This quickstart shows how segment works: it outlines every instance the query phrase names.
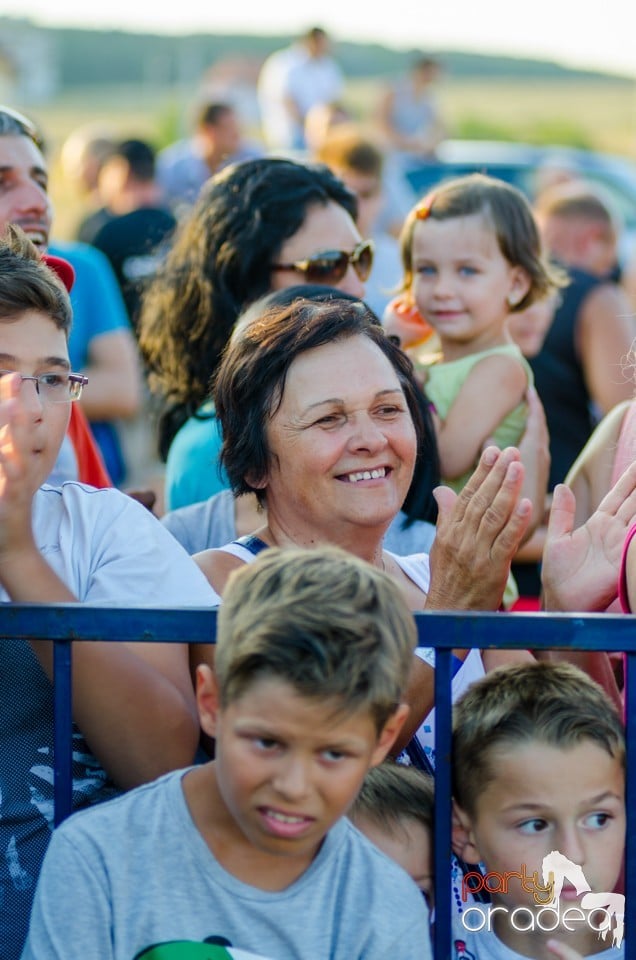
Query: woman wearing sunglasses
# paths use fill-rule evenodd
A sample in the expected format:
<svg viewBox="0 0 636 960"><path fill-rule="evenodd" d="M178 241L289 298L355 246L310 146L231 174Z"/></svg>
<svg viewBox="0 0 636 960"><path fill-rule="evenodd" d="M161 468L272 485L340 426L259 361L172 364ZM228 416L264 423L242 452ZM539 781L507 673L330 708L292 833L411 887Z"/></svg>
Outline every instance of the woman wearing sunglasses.
<svg viewBox="0 0 636 960"><path fill-rule="evenodd" d="M140 345L148 368L150 388L162 396L164 405L159 424L159 446L162 457L166 459L166 506L170 509L203 500L229 485L216 467L221 437L209 395L210 382L240 312L267 292L302 283L317 283L331 286L360 298L373 261L372 245L361 238L355 224L356 198L326 167L306 165L279 158L261 158L232 166L210 180L181 228L163 270L146 292L140 320Z"/></svg>

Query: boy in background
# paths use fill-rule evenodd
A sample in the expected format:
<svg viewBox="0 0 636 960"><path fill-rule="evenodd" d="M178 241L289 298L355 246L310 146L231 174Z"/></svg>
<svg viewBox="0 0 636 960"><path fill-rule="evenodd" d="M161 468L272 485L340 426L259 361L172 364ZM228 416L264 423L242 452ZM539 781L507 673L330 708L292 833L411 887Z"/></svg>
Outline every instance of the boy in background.
<svg viewBox="0 0 636 960"><path fill-rule="evenodd" d="M403 867L423 893L430 907L433 895L433 834L434 812L434 779L417 768L388 760L369 770L348 816L358 829L385 854Z"/></svg>
<svg viewBox="0 0 636 960"><path fill-rule="evenodd" d="M152 945L218 943L277 960L388 960L428 960L428 911L414 883L358 832L344 816L356 796L368 769L384 760L409 710L402 700L416 641L415 623L398 588L386 574L335 548L304 550L271 548L232 576L219 613L214 675L206 665L197 669L197 695L201 726L216 742L216 760L178 772L65 822L56 832L42 872L24 960L99 956L101 960L131 960Z"/></svg>
<svg viewBox="0 0 636 960"><path fill-rule="evenodd" d="M613 893L620 879L625 833L625 737L619 716L603 690L578 668L562 663L537 662L495 670L477 682L455 703L453 724L454 852L468 863L484 863L493 904L465 905L454 932L452 956L487 960L552 960L578 952L581 956L615 960L623 956L621 923L624 907L615 909L622 896ZM598 930L613 908L615 946L605 947Z"/></svg>

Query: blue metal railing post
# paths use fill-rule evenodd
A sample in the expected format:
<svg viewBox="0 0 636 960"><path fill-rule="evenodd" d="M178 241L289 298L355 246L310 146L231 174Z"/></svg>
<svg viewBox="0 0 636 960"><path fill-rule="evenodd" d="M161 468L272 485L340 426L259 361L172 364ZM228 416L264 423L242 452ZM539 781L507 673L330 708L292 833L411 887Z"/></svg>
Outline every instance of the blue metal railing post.
<svg viewBox="0 0 636 960"><path fill-rule="evenodd" d="M451 924L450 881L451 826L451 650L437 647L435 667L435 728L434 732L435 752L435 838L434 847L435 907L434 949L435 960L450 960Z"/></svg>
<svg viewBox="0 0 636 960"><path fill-rule="evenodd" d="M56 827L72 812L72 752L73 748L72 727L72 646L69 640L56 639L54 643L54 819Z"/></svg>
<svg viewBox="0 0 636 960"><path fill-rule="evenodd" d="M634 648L634 617L602 614L580 615L449 613L416 613L419 644L436 649L435 701L436 705L435 739L436 767L435 889L436 893L435 960L447 960L451 955L449 859L451 836L451 649L547 649L621 651ZM2 605L2 635L9 640L39 638L55 642L54 660L55 752L55 825L70 812L72 796L72 754L71 655L72 641L90 642L107 638L131 642L215 642L216 612L208 610L160 610L140 608L121 610L66 604L52 605ZM626 780L626 806L628 823L636 818L636 715L626 696L627 775ZM636 831L627 829L625 875L626 904L630 904L636 868ZM626 686L628 694L636 680L636 649L626 655ZM630 937L626 918L625 960L636 960L636 936Z"/></svg>
<svg viewBox="0 0 636 960"><path fill-rule="evenodd" d="M636 709L630 708L629 693L634 689L633 685L636 681L636 651L626 653L625 664L625 714L627 747L626 768L626 825L625 879L625 960L636 960L636 936L633 929L630 937L628 904L634 904L633 893L636 888L636 831L634 827L636 816L636 769L634 765L636 754ZM632 827L630 832L630 819Z"/></svg>

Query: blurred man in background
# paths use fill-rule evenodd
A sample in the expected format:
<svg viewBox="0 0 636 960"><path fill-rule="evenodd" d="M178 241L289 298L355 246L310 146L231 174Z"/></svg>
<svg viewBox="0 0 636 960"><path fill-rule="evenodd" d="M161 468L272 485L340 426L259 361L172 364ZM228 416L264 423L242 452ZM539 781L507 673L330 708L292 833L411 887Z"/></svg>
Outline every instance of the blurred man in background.
<svg viewBox="0 0 636 960"><path fill-rule="evenodd" d="M262 152L253 145L245 142L239 117L236 111L229 103L216 101L203 104L197 113L194 132L190 138L178 141L160 151L157 157L157 182L163 194L163 199L178 217L195 202L202 187L206 180L226 165L255 157Z"/></svg>
<svg viewBox="0 0 636 960"><path fill-rule="evenodd" d="M116 483L124 481L125 467L119 456L110 457L117 440L114 420L132 416L138 411L141 392L141 378L136 345L129 326L126 311L111 269L105 257L83 244L58 244L48 247L52 220L52 210L48 194L48 171L39 134L32 122L8 108L0 107L0 175L3 188L0 192L0 233L9 222L18 225L40 249L70 260L75 270L75 280L71 296L75 317L69 347L72 369L89 377L90 389L85 390L79 404L92 425L99 424L104 445L100 444L111 479ZM73 462L73 451L64 445L55 480L77 479L77 463Z"/></svg>
<svg viewBox="0 0 636 960"><path fill-rule="evenodd" d="M271 150L301 151L306 148L304 124L308 113L315 105L336 103L341 98L344 82L343 73L330 52L330 40L325 30L314 26L293 44L272 54L265 60L259 76L257 88L264 139Z"/></svg>

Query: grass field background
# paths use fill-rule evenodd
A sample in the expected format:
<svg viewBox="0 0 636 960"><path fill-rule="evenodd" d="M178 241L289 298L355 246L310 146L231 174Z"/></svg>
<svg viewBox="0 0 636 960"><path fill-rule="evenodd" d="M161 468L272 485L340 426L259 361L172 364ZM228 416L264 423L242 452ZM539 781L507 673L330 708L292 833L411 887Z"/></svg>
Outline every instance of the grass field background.
<svg viewBox="0 0 636 960"><path fill-rule="evenodd" d="M636 161L636 83L606 80L574 81L523 81L502 78L495 80L443 81L439 93L451 136L484 139L501 139L540 143L566 144L618 154ZM196 90L113 87L88 88L84 93L68 94L40 108L29 111L40 124L48 141L52 175L51 190L56 212L56 235L70 237L83 211L83 204L60 175L59 151L66 137L76 128L88 123L103 124L122 137L135 136L148 139L159 147L188 132L190 106L196 95ZM377 80L349 82L345 100L355 117L368 126L381 91ZM256 137L259 131L251 128L248 133Z"/></svg>

